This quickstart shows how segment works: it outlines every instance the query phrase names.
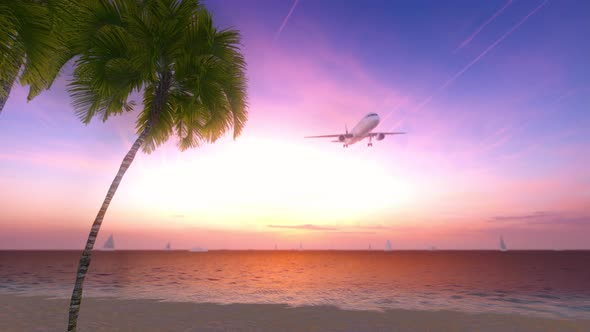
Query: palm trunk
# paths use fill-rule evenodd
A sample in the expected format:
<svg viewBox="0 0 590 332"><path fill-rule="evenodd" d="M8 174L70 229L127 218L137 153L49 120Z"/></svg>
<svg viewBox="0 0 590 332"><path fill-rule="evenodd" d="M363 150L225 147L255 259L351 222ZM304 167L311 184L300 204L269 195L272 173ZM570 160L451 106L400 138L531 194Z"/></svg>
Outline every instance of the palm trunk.
<svg viewBox="0 0 590 332"><path fill-rule="evenodd" d="M134 143L132 147L123 160L118 172L110 187L101 207L93 224L84 250L81 256L77 272L76 280L71 299L69 308L68 331L76 331L77 325L77 320L81 303L83 287L83 283L91 261L91 253L101 225L104 217L111 201L125 173L134 159L136 154L149 133L156 120L157 116L164 107L170 89L172 76L170 71L164 71L161 75L155 89L155 94L150 113L146 126Z"/></svg>
<svg viewBox="0 0 590 332"><path fill-rule="evenodd" d="M79 313L83 289L84 280L90 264L92 250L104 217L111 201L125 173L131 164L147 136L152 126L151 120L136 140L131 148L121 163L119 170L111 185L93 224L84 250L81 256L77 272L76 280L71 299L69 310L68 331L76 331L77 325L77 320Z"/></svg>

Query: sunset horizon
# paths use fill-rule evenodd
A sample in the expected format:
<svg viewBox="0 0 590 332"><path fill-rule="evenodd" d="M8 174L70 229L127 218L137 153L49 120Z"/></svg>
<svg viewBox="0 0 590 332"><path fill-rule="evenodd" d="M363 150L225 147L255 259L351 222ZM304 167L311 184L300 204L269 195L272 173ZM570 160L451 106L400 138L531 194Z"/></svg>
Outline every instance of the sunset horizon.
<svg viewBox="0 0 590 332"><path fill-rule="evenodd" d="M590 332L590 83L589 2L540 0L413 0L201 0L0 0L0 331L128 331L395 332L440 331Z"/></svg>

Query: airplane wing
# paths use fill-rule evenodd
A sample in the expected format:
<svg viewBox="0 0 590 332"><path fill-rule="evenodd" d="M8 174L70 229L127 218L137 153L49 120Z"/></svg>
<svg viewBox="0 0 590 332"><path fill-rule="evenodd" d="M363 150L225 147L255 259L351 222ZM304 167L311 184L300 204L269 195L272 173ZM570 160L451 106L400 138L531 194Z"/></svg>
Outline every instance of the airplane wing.
<svg viewBox="0 0 590 332"><path fill-rule="evenodd" d="M347 138L350 138L354 136L351 134L336 134L334 135L328 135L310 136L306 136L303 138L337 138L341 136L343 136Z"/></svg>
<svg viewBox="0 0 590 332"><path fill-rule="evenodd" d="M303 138L332 138L342 136L340 135L321 135L317 136L306 136Z"/></svg>
<svg viewBox="0 0 590 332"><path fill-rule="evenodd" d="M366 135L366 137L373 137L381 135L387 136L388 135L397 135L406 134L406 132L371 132Z"/></svg>

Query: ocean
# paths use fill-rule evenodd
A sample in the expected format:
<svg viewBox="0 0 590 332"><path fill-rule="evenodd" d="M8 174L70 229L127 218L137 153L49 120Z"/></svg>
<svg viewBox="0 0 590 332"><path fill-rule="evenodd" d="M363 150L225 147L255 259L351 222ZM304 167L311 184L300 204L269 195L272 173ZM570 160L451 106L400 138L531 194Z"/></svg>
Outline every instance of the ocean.
<svg viewBox="0 0 590 332"><path fill-rule="evenodd" d="M126 299L158 299L164 301L208 303L281 303L293 306L316 305L331 305L346 309L363 310L404 309L510 313L555 318L573 318L590 319L590 251L510 251L505 253L493 251L216 251L202 252L174 251L124 251L102 252L93 252L93 259L84 286L84 297L114 297ZM70 298L80 251L0 251L0 293L31 295L46 295L51 297Z"/></svg>

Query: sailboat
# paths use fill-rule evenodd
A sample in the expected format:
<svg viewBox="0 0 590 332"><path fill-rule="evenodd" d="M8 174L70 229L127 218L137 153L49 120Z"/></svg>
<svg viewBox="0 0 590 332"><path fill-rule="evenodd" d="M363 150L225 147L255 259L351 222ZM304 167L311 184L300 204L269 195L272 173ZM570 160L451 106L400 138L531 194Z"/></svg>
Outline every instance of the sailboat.
<svg viewBox="0 0 590 332"><path fill-rule="evenodd" d="M388 240L386 242L384 251L388 252L392 251L392 247L391 242L392 241Z"/></svg>
<svg viewBox="0 0 590 332"><path fill-rule="evenodd" d="M170 251L171 250L171 246L170 242L167 242L166 247L165 245L165 250Z"/></svg>
<svg viewBox="0 0 590 332"><path fill-rule="evenodd" d="M303 251L302 243L300 240L300 245L298 250L301 251Z"/></svg>
<svg viewBox="0 0 590 332"><path fill-rule="evenodd" d="M113 234L111 234L107 240L105 242L102 250L107 251L114 251L115 249L114 245L114 241Z"/></svg>
<svg viewBox="0 0 590 332"><path fill-rule="evenodd" d="M505 243L502 234L500 237L500 242L499 244L501 253L502 252L506 252L508 250Z"/></svg>

